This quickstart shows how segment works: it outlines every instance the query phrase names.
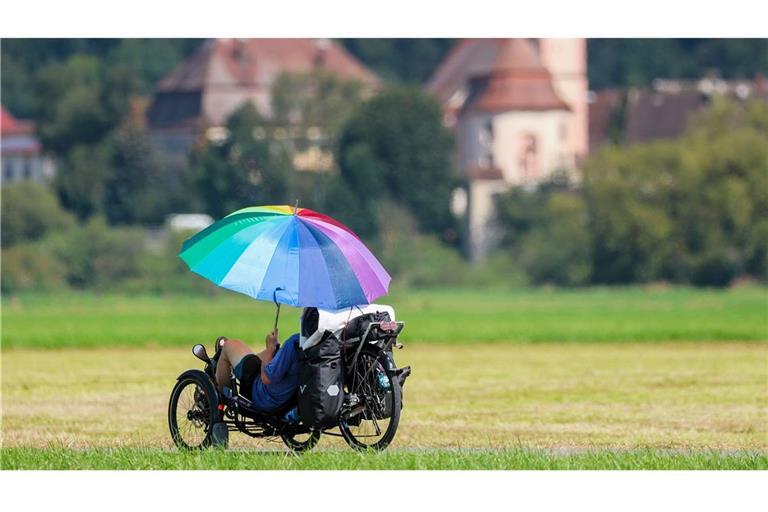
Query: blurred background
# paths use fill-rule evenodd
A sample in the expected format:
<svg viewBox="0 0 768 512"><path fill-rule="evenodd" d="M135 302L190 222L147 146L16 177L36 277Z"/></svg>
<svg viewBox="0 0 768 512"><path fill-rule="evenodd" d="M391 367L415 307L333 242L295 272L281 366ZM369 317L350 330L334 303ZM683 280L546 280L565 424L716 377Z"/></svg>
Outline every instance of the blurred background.
<svg viewBox="0 0 768 512"><path fill-rule="evenodd" d="M73 289L218 293L188 271L175 256L184 237L232 211L248 205L294 203L328 213L358 231L393 275L396 287L516 287L535 284L574 287L599 284L667 283L723 287L768 277L768 40L710 39L214 39L4 39L2 45L2 294Z"/></svg>

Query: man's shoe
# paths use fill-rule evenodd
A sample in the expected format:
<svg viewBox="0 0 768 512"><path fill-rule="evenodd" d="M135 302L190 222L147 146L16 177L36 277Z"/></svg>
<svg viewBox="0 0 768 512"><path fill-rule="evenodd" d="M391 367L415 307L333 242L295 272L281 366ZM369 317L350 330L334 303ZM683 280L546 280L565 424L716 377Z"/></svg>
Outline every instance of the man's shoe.
<svg viewBox="0 0 768 512"><path fill-rule="evenodd" d="M216 339L214 347L214 355L212 359L215 365L219 358L223 349L224 343L228 338L221 336Z"/></svg>

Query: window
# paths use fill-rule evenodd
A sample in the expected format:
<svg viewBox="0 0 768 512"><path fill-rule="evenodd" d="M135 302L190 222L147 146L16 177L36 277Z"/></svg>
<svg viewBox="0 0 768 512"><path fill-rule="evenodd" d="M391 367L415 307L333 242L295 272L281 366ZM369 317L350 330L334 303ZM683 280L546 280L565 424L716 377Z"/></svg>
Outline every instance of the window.
<svg viewBox="0 0 768 512"><path fill-rule="evenodd" d="M490 120L486 122L480 130L478 135L480 144L485 148L489 150L492 148L494 134L493 131L493 124Z"/></svg>
<svg viewBox="0 0 768 512"><path fill-rule="evenodd" d="M7 159L3 161L3 181L10 183L13 181L13 169L10 161Z"/></svg>
<svg viewBox="0 0 768 512"><path fill-rule="evenodd" d="M527 182L535 181L538 177L539 172L538 167L538 156L537 139L535 135L529 133L523 135L520 142L520 146L518 158L519 166L519 174L522 181Z"/></svg>
<svg viewBox="0 0 768 512"><path fill-rule="evenodd" d="M494 167L493 136L494 138L492 120L489 120L481 127L478 134L479 150L478 165L481 167Z"/></svg>
<svg viewBox="0 0 768 512"><path fill-rule="evenodd" d="M26 180L31 180L32 178L32 159L30 158L25 158L23 161L23 178Z"/></svg>

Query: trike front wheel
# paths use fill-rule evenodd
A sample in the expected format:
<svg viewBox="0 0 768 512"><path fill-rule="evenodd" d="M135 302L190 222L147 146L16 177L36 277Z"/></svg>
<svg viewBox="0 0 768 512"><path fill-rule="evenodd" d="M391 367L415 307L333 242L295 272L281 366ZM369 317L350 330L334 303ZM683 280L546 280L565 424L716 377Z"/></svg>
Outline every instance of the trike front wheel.
<svg viewBox="0 0 768 512"><path fill-rule="evenodd" d="M207 376L200 374L192 373L179 379L173 389L169 402L168 417L170 433L175 444L182 449L201 449L209 447L212 441L212 429L217 417L217 407L215 391Z"/></svg>

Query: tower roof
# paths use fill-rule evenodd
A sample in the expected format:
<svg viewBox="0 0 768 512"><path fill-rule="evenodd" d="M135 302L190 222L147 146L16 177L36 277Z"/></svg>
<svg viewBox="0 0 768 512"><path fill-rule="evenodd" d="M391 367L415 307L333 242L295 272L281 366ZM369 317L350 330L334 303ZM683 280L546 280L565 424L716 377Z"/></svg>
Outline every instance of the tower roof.
<svg viewBox="0 0 768 512"><path fill-rule="evenodd" d="M468 108L478 110L495 112L513 110L569 110L568 106L555 92L549 71L543 65L531 43L524 39L507 39L500 48L487 76L487 85L483 91Z"/></svg>
<svg viewBox="0 0 768 512"><path fill-rule="evenodd" d="M465 84L474 80L480 87L469 98L463 108L485 111L530 110L549 110L570 109L558 95L553 87L551 75L543 64L533 43L526 39L472 39L459 42L440 65L427 84L427 89L436 95L443 105L448 105L451 96Z"/></svg>

